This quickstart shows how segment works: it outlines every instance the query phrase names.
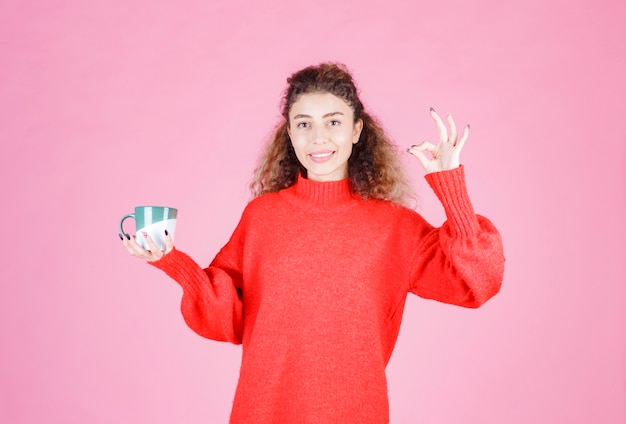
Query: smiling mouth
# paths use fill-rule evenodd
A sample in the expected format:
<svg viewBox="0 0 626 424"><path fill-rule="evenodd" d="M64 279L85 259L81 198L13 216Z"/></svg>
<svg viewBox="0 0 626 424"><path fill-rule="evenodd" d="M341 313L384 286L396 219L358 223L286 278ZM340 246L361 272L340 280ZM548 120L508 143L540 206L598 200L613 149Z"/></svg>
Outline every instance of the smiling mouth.
<svg viewBox="0 0 626 424"><path fill-rule="evenodd" d="M311 153L310 156L314 158L325 158L330 156L335 152L331 151L326 151L328 152Z"/></svg>
<svg viewBox="0 0 626 424"><path fill-rule="evenodd" d="M335 151L329 150L327 151L321 151L308 154L312 161L317 162L324 162L328 160L334 155Z"/></svg>

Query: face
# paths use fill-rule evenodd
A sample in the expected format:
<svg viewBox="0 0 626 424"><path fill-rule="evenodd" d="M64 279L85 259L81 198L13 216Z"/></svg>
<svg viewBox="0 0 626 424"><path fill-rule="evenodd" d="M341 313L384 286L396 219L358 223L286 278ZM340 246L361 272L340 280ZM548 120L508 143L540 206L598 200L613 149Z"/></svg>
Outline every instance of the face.
<svg viewBox="0 0 626 424"><path fill-rule="evenodd" d="M354 122L353 110L346 102L330 93L311 93L301 95L291 108L289 115L288 133L297 157L301 164L307 171L307 178L317 181L337 181L348 177L348 160L352 152L352 146L358 142L363 124L361 120Z"/></svg>

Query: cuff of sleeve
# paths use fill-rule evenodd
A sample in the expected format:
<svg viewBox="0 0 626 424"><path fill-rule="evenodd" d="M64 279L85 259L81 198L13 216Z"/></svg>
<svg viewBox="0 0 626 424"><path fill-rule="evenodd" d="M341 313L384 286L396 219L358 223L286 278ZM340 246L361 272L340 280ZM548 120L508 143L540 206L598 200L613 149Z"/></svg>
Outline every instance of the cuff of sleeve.
<svg viewBox="0 0 626 424"><path fill-rule="evenodd" d="M180 256L181 252L176 249L174 246L169 253L165 254L159 259L155 261L147 262L148 264L165 271L170 268L177 262L177 256Z"/></svg>
<svg viewBox="0 0 626 424"><path fill-rule="evenodd" d="M443 205L450 227L461 236L474 234L478 226L478 221L469 198L465 182L464 168L462 165L454 169L427 174L425 178Z"/></svg>
<svg viewBox="0 0 626 424"><path fill-rule="evenodd" d="M198 292L200 291L199 287L194 283L201 280L201 275L203 271L188 255L178 250L174 247L170 252L164 255L159 259L155 261L146 263L163 271L169 276L179 283L185 291Z"/></svg>

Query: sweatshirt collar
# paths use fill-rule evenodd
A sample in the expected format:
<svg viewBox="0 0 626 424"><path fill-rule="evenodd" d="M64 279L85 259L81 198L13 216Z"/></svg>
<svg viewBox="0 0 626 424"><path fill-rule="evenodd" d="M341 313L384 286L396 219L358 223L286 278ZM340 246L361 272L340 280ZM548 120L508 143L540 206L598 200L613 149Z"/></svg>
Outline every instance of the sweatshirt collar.
<svg viewBox="0 0 626 424"><path fill-rule="evenodd" d="M298 197L320 206L329 206L342 204L354 199L354 194L351 187L351 182L349 178L336 181L322 182L315 181L305 178L300 174L297 180L293 186L295 193Z"/></svg>

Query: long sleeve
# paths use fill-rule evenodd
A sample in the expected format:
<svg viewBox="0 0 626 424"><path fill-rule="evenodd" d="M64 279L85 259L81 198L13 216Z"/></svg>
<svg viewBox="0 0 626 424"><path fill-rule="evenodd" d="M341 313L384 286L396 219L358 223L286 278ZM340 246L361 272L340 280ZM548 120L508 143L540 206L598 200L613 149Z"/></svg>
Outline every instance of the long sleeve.
<svg viewBox="0 0 626 424"><path fill-rule="evenodd" d="M499 291L502 283L504 268L504 257L501 237L494 225L488 219L475 214L468 196L464 176L464 170L462 166L453 170L429 174L425 177L443 205L447 218L446 222L439 228L432 228L426 232L414 254L411 291L422 297L467 307L479 307Z"/></svg>
<svg viewBox="0 0 626 424"><path fill-rule="evenodd" d="M182 286L183 292L181 307L182 314L188 326L201 336L215 340L231 342L237 344L241 343L243 329L242 300L237 286L240 286L241 274L239 270L231 266L218 255L208 268L203 269L186 254L174 248L171 252L163 256L160 260L149 263L164 271Z"/></svg>

